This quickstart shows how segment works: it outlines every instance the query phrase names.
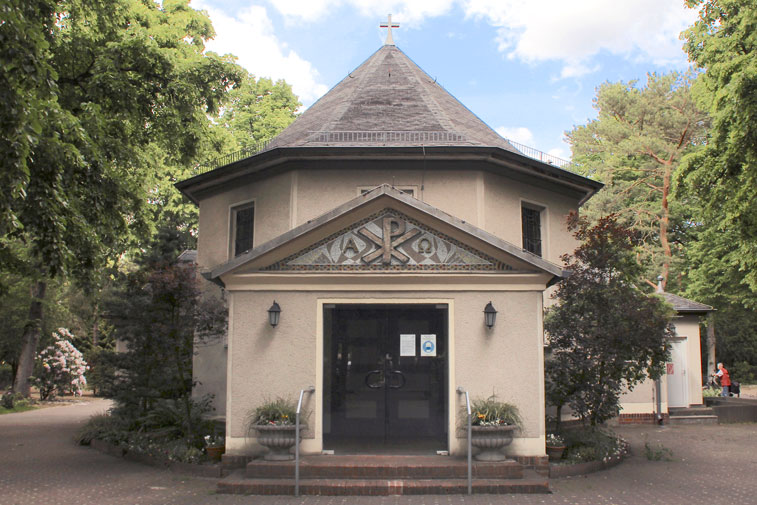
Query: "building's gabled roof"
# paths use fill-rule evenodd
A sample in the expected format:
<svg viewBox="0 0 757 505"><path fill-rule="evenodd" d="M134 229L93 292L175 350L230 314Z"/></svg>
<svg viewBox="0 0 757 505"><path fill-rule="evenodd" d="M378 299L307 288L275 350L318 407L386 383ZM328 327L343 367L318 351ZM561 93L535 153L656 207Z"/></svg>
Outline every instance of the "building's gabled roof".
<svg viewBox="0 0 757 505"><path fill-rule="evenodd" d="M269 148L286 147L359 146L400 146L415 145L436 146L478 146L497 147L514 152L520 152L494 131L435 81L394 45L384 45L314 104L269 144Z"/></svg>
<svg viewBox="0 0 757 505"><path fill-rule="evenodd" d="M716 310L711 306L693 301L671 293L665 292L658 292L659 295L663 297L666 302L672 305L675 310L680 313L706 313Z"/></svg>
<svg viewBox="0 0 757 505"><path fill-rule="evenodd" d="M308 161L329 159L434 160L478 160L487 162L493 172L517 174L552 184L575 195L581 204L601 188L603 184L526 155L498 134L437 83L394 45L384 45L301 115L261 151L255 154L233 155L226 165L177 183L176 187L196 204L207 193L239 179L265 177L292 167L291 161Z"/></svg>
<svg viewBox="0 0 757 505"><path fill-rule="evenodd" d="M446 233L461 233L467 237L467 243L476 244L497 254L511 259L510 263L517 265L518 271L548 274L554 280L570 275L561 267L440 210L388 185L384 184L365 194L359 196L350 201L251 250L205 273L205 277L219 283L221 277L234 271L244 271L257 264L252 270L264 270L282 257L281 251L294 248L296 250L304 249L313 242L313 236L318 234L319 230L339 228L340 221L346 223L356 214L369 212L373 210L393 206L414 212L427 221L436 223L438 228L444 228Z"/></svg>

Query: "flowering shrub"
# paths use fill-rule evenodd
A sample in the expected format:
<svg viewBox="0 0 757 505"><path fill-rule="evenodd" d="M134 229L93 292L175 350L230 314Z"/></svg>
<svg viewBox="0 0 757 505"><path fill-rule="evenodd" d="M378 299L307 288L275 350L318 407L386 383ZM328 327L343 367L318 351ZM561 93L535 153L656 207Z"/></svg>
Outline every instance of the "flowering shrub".
<svg viewBox="0 0 757 505"><path fill-rule="evenodd" d="M563 437L557 434L553 433L548 433L546 436L546 445L550 447L560 447L565 445L565 441Z"/></svg>
<svg viewBox="0 0 757 505"><path fill-rule="evenodd" d="M592 461L601 461L605 463L621 459L629 450L629 445L626 441L610 430L593 427L567 430L562 434L566 440L567 449L563 462L572 463L578 463Z"/></svg>
<svg viewBox="0 0 757 505"><path fill-rule="evenodd" d="M209 434L204 436L205 447L221 447L225 445L225 437L221 435L215 434Z"/></svg>
<svg viewBox="0 0 757 505"><path fill-rule="evenodd" d="M35 384L39 389L41 399L53 399L57 393L61 395L70 392L76 395L81 395L86 384L85 373L89 368L81 352L76 349L70 341L74 336L65 328L59 328L57 332L53 332L54 343L43 350L39 353L40 371L35 380Z"/></svg>
<svg viewBox="0 0 757 505"><path fill-rule="evenodd" d="M497 401L495 396L493 395L485 399L474 399L471 405L472 419L472 425L477 426L492 426L509 425L520 426L521 420L518 408L514 405L504 402Z"/></svg>
<svg viewBox="0 0 757 505"><path fill-rule="evenodd" d="M254 429L254 426L267 425L283 426L294 425L296 418L296 407L292 400L283 398L277 398L274 400L268 400L256 408L248 414L248 425Z"/></svg>

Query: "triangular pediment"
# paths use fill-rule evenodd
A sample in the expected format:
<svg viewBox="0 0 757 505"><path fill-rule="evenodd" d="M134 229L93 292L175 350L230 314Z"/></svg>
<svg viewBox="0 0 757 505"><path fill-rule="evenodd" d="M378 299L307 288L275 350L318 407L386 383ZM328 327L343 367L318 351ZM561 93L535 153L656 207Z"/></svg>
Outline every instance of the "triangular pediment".
<svg viewBox="0 0 757 505"><path fill-rule="evenodd" d="M394 209L388 208L371 215L305 249L262 269L279 271L292 270L347 270L407 270L492 271L513 270L511 266L434 229Z"/></svg>
<svg viewBox="0 0 757 505"><path fill-rule="evenodd" d="M562 268L390 186L382 185L237 257L205 274L208 279L223 283L221 278L229 275L259 273L284 273L330 271L346 273L353 272L415 272L419 273L466 272L521 274L543 273L557 279L567 274Z"/></svg>

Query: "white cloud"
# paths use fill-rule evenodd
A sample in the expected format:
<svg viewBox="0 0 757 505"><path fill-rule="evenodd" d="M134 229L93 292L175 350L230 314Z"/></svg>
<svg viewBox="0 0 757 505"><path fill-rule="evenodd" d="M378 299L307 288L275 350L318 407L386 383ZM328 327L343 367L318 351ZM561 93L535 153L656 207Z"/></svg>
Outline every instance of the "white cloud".
<svg viewBox="0 0 757 505"><path fill-rule="evenodd" d="M566 149L562 147L557 147L559 148L554 148L549 150L547 153L548 154L565 160L569 160L571 157L570 153Z"/></svg>
<svg viewBox="0 0 757 505"><path fill-rule="evenodd" d="M454 0L268 0L289 22L309 22L320 21L339 7L346 6L356 10L361 16L385 20L387 14L391 12L393 22L400 22L403 27L408 28L418 27L425 18L438 16L448 13L454 4Z"/></svg>
<svg viewBox="0 0 757 505"><path fill-rule="evenodd" d="M289 20L301 20L307 22L312 22L318 20L327 14L328 12L341 3L339 0L269 0L269 3L285 17Z"/></svg>
<svg viewBox="0 0 757 505"><path fill-rule="evenodd" d="M683 2L672 0L636 0L632 2L613 2L605 0L579 0L572 2L561 0L546 0L526 2L519 0L462 0L466 16L485 20L498 29L497 42L500 50L507 53L509 57L528 62L555 60L565 62L561 77L576 77L599 69L590 59L602 51L636 60L649 61L659 65L686 66L678 34L696 19L697 11L683 7Z"/></svg>
<svg viewBox="0 0 757 505"><path fill-rule="evenodd" d="M268 77L275 80L283 79L292 86L294 92L306 106L328 91L328 87L319 80L319 74L310 62L303 59L294 51L290 49L276 37L272 30L272 24L264 7L253 5L236 11L233 17L226 14L221 10L210 7L201 0L194 0L192 7L207 10L210 16L217 35L215 39L206 44L207 49L222 54L233 54L238 57L238 63L257 77Z"/></svg>
<svg viewBox="0 0 757 505"><path fill-rule="evenodd" d="M533 133L527 127L509 127L501 126L494 129L498 134L507 139L529 146L533 146L535 141Z"/></svg>

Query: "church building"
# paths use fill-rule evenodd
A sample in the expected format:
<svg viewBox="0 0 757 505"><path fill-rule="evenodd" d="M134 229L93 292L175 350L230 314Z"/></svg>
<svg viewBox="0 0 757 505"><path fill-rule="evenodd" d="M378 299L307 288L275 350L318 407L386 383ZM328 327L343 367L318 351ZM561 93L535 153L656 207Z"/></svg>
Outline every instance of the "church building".
<svg viewBox="0 0 757 505"><path fill-rule="evenodd" d="M560 255L573 251L577 244L566 228L566 216L577 209L603 185L532 157L497 134L413 62L389 40L259 152L176 184L200 208L197 262L207 279L223 287L228 304L228 333L224 343L198 348L194 363L198 394L214 393L217 412L225 418L227 453L242 455L255 449L255 435L246 431L247 414L265 400L280 397L297 398L301 390L314 386L314 392L305 396L306 428L301 446L303 454L350 450L371 452L444 451L454 455L466 454L462 389L479 398L495 397L518 406L524 423L507 450L511 456L545 457L544 345L542 318L546 289L568 274L560 265Z"/></svg>

